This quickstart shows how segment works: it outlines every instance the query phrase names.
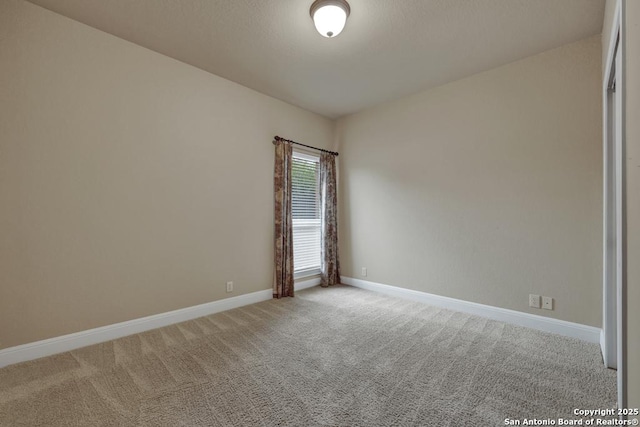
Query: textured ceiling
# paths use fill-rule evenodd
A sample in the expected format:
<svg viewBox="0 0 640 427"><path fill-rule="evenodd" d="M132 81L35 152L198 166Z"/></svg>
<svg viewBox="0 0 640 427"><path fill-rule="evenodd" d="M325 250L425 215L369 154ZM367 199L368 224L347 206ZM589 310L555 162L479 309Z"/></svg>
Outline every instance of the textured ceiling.
<svg viewBox="0 0 640 427"><path fill-rule="evenodd" d="M31 2L99 29L279 99L332 118L338 117L390 100L467 76L601 32L605 0L349 0L352 10L345 29L337 38L327 39L317 33L309 15L310 0L30 0Z"/></svg>

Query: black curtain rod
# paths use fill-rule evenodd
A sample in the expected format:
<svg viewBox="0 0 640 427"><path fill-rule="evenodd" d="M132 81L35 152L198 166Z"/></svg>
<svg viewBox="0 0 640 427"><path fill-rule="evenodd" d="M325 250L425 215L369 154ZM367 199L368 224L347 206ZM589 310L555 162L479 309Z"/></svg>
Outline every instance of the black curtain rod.
<svg viewBox="0 0 640 427"><path fill-rule="evenodd" d="M312 149L332 154L336 156L340 155L338 154L340 153L336 152L319 148L300 143L295 141L279 137L280 136L275 136L274 139L276 141L283 141L302 146Z"/></svg>

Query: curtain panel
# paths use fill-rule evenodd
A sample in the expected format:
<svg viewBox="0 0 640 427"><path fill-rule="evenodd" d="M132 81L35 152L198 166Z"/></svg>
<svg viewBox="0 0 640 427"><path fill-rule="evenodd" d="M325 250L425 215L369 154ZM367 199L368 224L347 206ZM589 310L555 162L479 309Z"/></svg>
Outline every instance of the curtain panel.
<svg viewBox="0 0 640 427"><path fill-rule="evenodd" d="M320 157L320 188L321 210L321 272L322 286L328 286L340 283L340 278L338 248L337 209L337 200L336 177L335 155L323 152Z"/></svg>
<svg viewBox="0 0 640 427"><path fill-rule="evenodd" d="M274 186L274 216L275 222L273 298L294 297L293 237L292 224L292 199L291 195L292 181L291 177L292 171L292 143L280 140L274 141L275 147Z"/></svg>

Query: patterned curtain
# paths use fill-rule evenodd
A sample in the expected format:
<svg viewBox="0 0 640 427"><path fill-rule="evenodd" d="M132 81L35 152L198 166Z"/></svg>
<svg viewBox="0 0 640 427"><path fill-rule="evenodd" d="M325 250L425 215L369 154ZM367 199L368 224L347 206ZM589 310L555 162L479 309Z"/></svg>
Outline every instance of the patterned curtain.
<svg viewBox="0 0 640 427"><path fill-rule="evenodd" d="M337 201L336 178L335 155L322 152L320 159L320 187L321 209L322 248L321 255L321 273L322 285L323 287L340 283L338 248L337 213Z"/></svg>
<svg viewBox="0 0 640 427"><path fill-rule="evenodd" d="M280 140L275 140L274 195L275 238L274 247L274 269L273 292L274 299L288 296L293 297L294 293L293 239L292 224L292 199L291 195L292 181L291 177L292 169L292 145L288 142Z"/></svg>

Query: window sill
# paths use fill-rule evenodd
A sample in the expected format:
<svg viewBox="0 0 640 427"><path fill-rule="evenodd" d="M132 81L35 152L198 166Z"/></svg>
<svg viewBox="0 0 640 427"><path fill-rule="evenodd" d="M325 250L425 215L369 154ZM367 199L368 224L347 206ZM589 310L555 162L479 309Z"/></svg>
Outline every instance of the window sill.
<svg viewBox="0 0 640 427"><path fill-rule="evenodd" d="M316 269L303 270L298 272L294 272L294 280L302 279L307 278L314 276L319 276L321 272L320 268L316 268Z"/></svg>

